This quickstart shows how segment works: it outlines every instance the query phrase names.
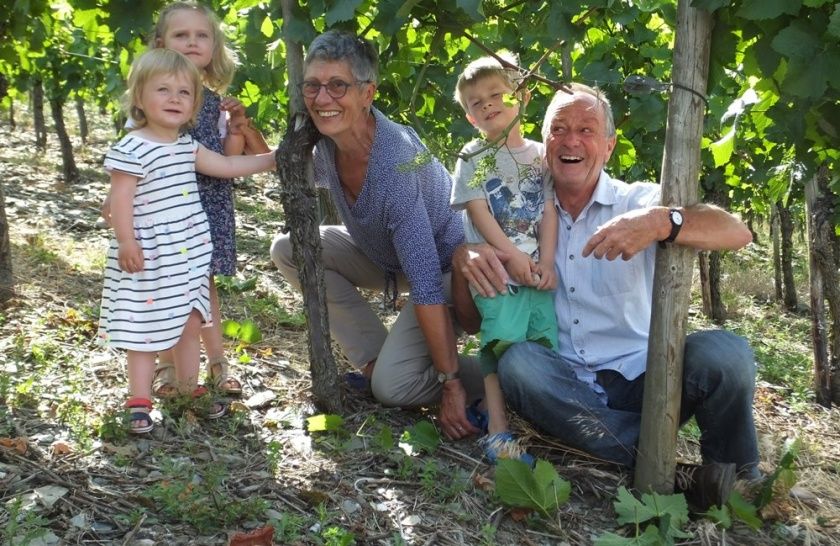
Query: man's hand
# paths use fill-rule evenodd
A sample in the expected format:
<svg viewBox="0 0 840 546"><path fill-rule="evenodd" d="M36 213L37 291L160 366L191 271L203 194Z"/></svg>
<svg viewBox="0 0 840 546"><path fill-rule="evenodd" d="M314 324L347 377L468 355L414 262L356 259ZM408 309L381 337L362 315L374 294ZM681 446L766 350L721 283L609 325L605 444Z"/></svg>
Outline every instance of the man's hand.
<svg viewBox="0 0 840 546"><path fill-rule="evenodd" d="M620 256L625 260L629 260L639 252L645 249L655 242L666 238L668 233L662 234L662 230L668 225L667 214L668 209L664 207L651 207L647 208L632 210L611 219L597 229L582 250L582 256L586 257L591 254L598 259L614 260Z"/></svg>
<svg viewBox="0 0 840 546"><path fill-rule="evenodd" d="M467 244L457 247L452 259L453 267L462 273L472 287L485 297L493 297L506 291L509 277L502 262L508 259L507 255L488 244Z"/></svg>
<svg viewBox="0 0 840 546"><path fill-rule="evenodd" d="M477 434L481 432L470 423L466 416L466 394L460 380L454 379L444 383L439 418L441 427L446 436L454 440Z"/></svg>

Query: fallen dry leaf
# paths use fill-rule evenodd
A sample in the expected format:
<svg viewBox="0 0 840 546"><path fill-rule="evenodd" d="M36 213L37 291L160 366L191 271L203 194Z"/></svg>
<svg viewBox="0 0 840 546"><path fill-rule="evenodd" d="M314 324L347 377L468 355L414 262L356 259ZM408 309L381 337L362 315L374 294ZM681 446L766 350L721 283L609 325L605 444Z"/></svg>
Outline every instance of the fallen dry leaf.
<svg viewBox="0 0 840 546"><path fill-rule="evenodd" d="M72 454L74 450L72 446L68 442L61 440L53 442L50 448L52 456L57 457L65 455Z"/></svg>
<svg viewBox="0 0 840 546"><path fill-rule="evenodd" d="M27 439L22 437L16 438L0 438L0 446L6 448L13 449L21 455L25 455L28 450L28 443Z"/></svg>
<svg viewBox="0 0 840 546"><path fill-rule="evenodd" d="M473 478L473 483L475 487L481 490L486 491L492 491L494 488L494 482L490 479L482 474L476 473Z"/></svg>
<svg viewBox="0 0 840 546"><path fill-rule="evenodd" d="M512 508L510 514L512 519L517 522L520 522L526 519L534 510L527 508L522 508L518 507L516 508Z"/></svg>
<svg viewBox="0 0 840 546"><path fill-rule="evenodd" d="M273 538L274 530L272 526L266 526L250 532L244 533L238 532L231 536L228 546L273 546Z"/></svg>

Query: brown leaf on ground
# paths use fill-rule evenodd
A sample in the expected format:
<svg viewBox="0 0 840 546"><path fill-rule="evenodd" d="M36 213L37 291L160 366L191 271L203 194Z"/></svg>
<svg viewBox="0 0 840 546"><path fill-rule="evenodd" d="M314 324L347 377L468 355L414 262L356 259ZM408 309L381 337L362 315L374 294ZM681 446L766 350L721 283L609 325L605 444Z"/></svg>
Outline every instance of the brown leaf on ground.
<svg viewBox="0 0 840 546"><path fill-rule="evenodd" d="M59 457L65 455L72 454L74 451L73 447L67 442L62 440L59 440L52 443L50 450L53 457Z"/></svg>
<svg viewBox="0 0 840 546"><path fill-rule="evenodd" d="M476 473L473 478L473 483L475 487L481 490L490 492L494 490L494 481L482 474Z"/></svg>
<svg viewBox="0 0 840 546"><path fill-rule="evenodd" d="M229 546L273 546L273 540L274 530L272 526L266 526L247 533L237 532L230 537Z"/></svg>
<svg viewBox="0 0 840 546"><path fill-rule="evenodd" d="M532 509L519 507L511 509L510 514L511 518L516 522L520 522L526 519L533 511Z"/></svg>
<svg viewBox="0 0 840 546"><path fill-rule="evenodd" d="M28 450L28 444L27 439L22 437L16 438L0 438L0 447L8 448L14 450L21 455L25 455Z"/></svg>

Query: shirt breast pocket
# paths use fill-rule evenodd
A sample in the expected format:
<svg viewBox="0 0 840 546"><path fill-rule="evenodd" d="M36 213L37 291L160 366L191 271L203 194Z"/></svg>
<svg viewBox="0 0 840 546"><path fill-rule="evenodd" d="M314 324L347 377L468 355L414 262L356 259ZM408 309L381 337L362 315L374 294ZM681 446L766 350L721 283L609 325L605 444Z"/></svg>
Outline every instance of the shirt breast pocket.
<svg viewBox="0 0 840 546"><path fill-rule="evenodd" d="M612 260L601 259L593 264L591 277L593 293L599 296L607 296L626 293L632 290L642 288L637 286L642 281L640 273L641 264L637 258L626 262L620 258Z"/></svg>

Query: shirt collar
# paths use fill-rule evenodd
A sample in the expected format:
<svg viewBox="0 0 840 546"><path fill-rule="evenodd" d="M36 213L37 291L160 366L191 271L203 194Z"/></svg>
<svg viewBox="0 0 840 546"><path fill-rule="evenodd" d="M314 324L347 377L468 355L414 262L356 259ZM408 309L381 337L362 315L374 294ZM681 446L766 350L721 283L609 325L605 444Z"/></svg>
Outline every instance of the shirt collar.
<svg viewBox="0 0 840 546"><path fill-rule="evenodd" d="M585 215L594 202L607 206L614 205L617 201L616 188L611 177L603 170L600 173L596 187L590 200L581 212L581 217ZM563 210L555 192L554 197L555 208L559 211Z"/></svg>

